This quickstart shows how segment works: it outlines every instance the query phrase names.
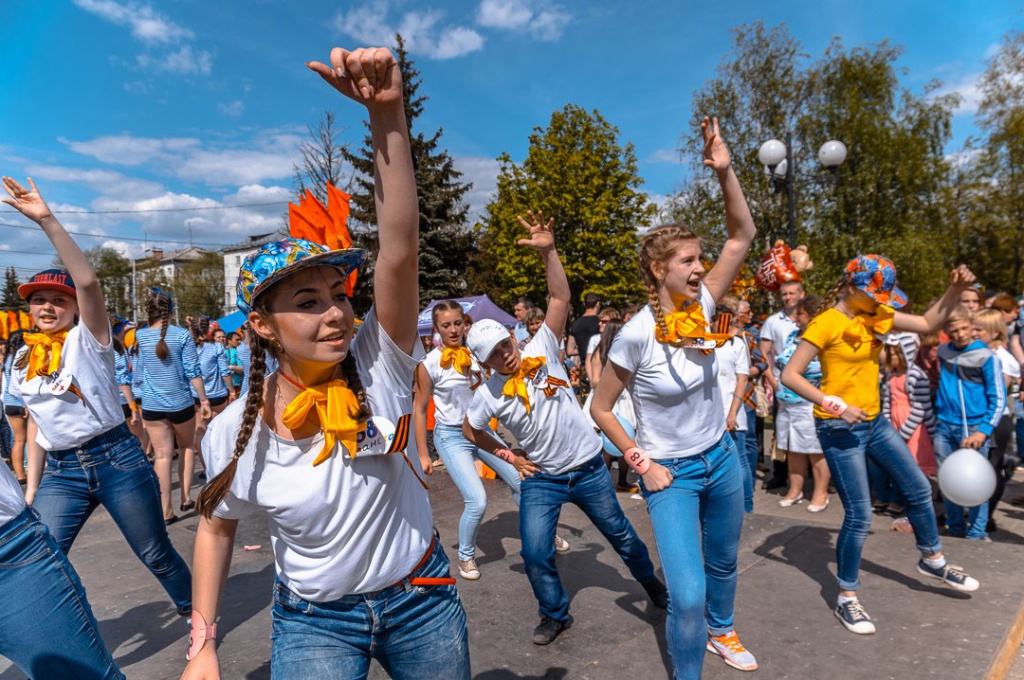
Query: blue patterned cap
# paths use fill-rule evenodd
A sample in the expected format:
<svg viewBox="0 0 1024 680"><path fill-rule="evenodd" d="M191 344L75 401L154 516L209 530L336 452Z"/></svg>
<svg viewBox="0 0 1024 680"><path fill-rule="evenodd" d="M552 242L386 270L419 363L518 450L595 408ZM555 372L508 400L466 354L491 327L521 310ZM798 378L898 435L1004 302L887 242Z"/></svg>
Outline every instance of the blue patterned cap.
<svg viewBox="0 0 1024 680"><path fill-rule="evenodd" d="M886 258L873 254L859 255L848 263L846 269L851 285L866 293L874 300L895 309L902 308L907 302L907 298L904 292L896 286L896 270L892 262Z"/></svg>
<svg viewBox="0 0 1024 680"><path fill-rule="evenodd" d="M368 252L358 248L331 250L322 245L303 239L290 237L274 242L268 243L246 257L242 264L237 283L237 307L245 314L250 313L253 299L273 284L298 270L312 266L327 265L337 267L346 276L365 261Z"/></svg>

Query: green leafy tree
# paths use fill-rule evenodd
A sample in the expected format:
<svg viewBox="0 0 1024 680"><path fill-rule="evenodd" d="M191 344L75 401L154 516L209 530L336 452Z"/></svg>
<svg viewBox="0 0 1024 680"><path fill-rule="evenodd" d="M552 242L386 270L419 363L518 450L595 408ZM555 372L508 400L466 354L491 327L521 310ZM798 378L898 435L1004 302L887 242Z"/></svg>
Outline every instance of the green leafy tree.
<svg viewBox="0 0 1024 680"><path fill-rule="evenodd" d="M184 264L176 274L173 282L177 302L180 306L181 320L187 315L195 316L202 314L215 318L220 317L223 306L223 256L215 252L204 252L200 258Z"/></svg>
<svg viewBox="0 0 1024 680"><path fill-rule="evenodd" d="M976 147L967 146L961 154L964 164L964 200L966 204L963 255L968 258L982 282L991 288L1019 292L1024 284L1024 32L1007 33L996 53L989 61L980 82L981 100L976 119L985 136Z"/></svg>
<svg viewBox="0 0 1024 680"><path fill-rule="evenodd" d="M441 146L442 128L429 135L417 130L416 122L423 112L427 97L418 93L422 82L419 72L407 51L401 35L396 35L395 55L402 74L405 114L409 129L411 152L419 201L419 281L421 306L433 299L464 296L468 291L465 272L474 248L473 232L466 226L468 206L463 199L473 185L462 181L462 175L454 166L454 159ZM371 137L367 135L359 151L342 150L342 155L356 170L351 202L351 217L360 224L353 230L353 238L359 246L368 249L374 257L379 250L374 195L374 169ZM372 301L373 256L370 263L361 271L353 303L357 313L364 313Z"/></svg>
<svg viewBox="0 0 1024 680"><path fill-rule="evenodd" d="M96 247L85 252L87 258L97 274L104 296L107 308L111 312L125 316L130 316L131 310L131 261L112 248Z"/></svg>
<svg viewBox="0 0 1024 680"><path fill-rule="evenodd" d="M944 156L956 95L937 96L938 83L930 83L920 95L901 85L900 48L887 43L849 48L837 40L813 63L783 25L768 30L759 23L734 30L734 49L725 57L716 75L694 95L693 120L682 140L687 149L700 143L697 122L702 115L718 115L733 154L734 164L763 239L750 255L750 263L755 266L770 243L787 235L786 196L771 194L771 185L756 155L760 144L770 138L784 139L792 133L796 196L797 242L808 244L815 266L807 280L809 287L821 293L837 279L844 263L859 252L877 252L893 258L900 272L900 283L921 306L948 285L947 271L956 258L948 221L955 193L950 187L953 176ZM724 230L717 194L709 188L705 177L696 176L677 196L675 215L703 235L713 256ZM816 156L821 143L833 139L842 140L850 150L846 162L833 173L825 172ZM700 160L694 155L695 172Z"/></svg>
<svg viewBox="0 0 1024 680"><path fill-rule="evenodd" d="M507 153L501 156L496 199L488 205L485 221L479 228L487 268L476 267L483 287L495 293L499 301L509 306L517 296L527 296L542 302L547 294L542 263L531 250L517 245L524 232L516 217L530 210L539 210L555 219L554 231L557 246L567 272L576 313L582 312L582 296L589 291L600 294L609 305L645 299L637 268L638 229L648 228L657 209L639 189L642 185L632 144L620 145L618 129L606 121L597 111L589 112L573 104L553 113L548 128L536 128L531 136L526 160L518 166Z"/></svg>
<svg viewBox="0 0 1024 680"><path fill-rule="evenodd" d="M15 269L12 265L5 270L3 291L0 297L0 307L5 310L16 310L27 311L27 306L24 301L18 293L19 280Z"/></svg>

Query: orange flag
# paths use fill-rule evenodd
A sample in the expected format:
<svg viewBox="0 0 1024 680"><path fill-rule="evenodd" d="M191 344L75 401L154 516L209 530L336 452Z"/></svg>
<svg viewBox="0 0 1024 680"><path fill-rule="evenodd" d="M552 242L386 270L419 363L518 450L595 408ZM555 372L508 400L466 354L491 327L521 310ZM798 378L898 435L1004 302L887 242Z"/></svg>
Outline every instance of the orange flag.
<svg viewBox="0 0 1024 680"><path fill-rule="evenodd" d="M30 315L28 313L21 311L18 312L19 318L19 325L22 330L30 330L34 325Z"/></svg>

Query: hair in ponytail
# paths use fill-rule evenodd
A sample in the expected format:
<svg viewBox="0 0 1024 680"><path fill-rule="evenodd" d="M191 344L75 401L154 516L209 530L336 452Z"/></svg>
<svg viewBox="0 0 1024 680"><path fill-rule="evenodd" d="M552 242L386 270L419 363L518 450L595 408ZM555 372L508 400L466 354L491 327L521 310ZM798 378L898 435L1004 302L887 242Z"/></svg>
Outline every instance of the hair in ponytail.
<svg viewBox="0 0 1024 680"><path fill-rule="evenodd" d="M639 254L639 266L642 280L648 293L648 298L657 325L663 337L668 337L668 330L659 295L659 283L653 271L653 263L666 264L676 252L681 243L688 241L695 241L699 238L689 229L680 225L671 224L654 229L642 239Z"/></svg>
<svg viewBox="0 0 1024 680"><path fill-rule="evenodd" d="M167 294L161 291L154 290L148 299L146 305L148 320L150 326L157 321L161 321L160 337L155 349L156 356L162 361L167 360L171 354L165 339L169 323L169 318L173 303L172 298Z"/></svg>
<svg viewBox="0 0 1024 680"><path fill-rule="evenodd" d="M232 458L228 465L203 488L197 500L197 513L208 519L227 494L235 476L238 460L247 447L264 403L264 382L267 365L265 357L272 344L254 332L250 332L248 343L251 350L251 357L249 371L249 390L246 396L245 408Z"/></svg>

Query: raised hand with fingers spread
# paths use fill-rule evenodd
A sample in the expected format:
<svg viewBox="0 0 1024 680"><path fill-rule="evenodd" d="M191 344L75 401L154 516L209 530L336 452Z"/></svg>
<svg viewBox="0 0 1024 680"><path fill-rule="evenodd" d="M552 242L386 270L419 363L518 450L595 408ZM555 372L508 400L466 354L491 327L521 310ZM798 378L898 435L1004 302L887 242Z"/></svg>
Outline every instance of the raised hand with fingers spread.
<svg viewBox="0 0 1024 680"><path fill-rule="evenodd" d="M529 233L529 237L517 240L518 245L532 247L541 250L554 247L554 240L552 228L554 224L554 218L550 218L545 224L543 211L539 210L535 213L531 210L527 210L527 217L517 216L519 222Z"/></svg>
<svg viewBox="0 0 1024 680"><path fill-rule="evenodd" d="M32 179L28 178L30 189L26 188L10 177L4 176L2 179L4 188L12 199L2 199L2 202L12 206L28 218L38 223L47 217L52 217L52 213Z"/></svg>
<svg viewBox="0 0 1024 680"><path fill-rule="evenodd" d="M703 153L705 166L710 167L718 173L724 173L731 167L731 161L729 151L721 135L717 117L711 119L704 117L701 126L702 135L704 142Z"/></svg>

